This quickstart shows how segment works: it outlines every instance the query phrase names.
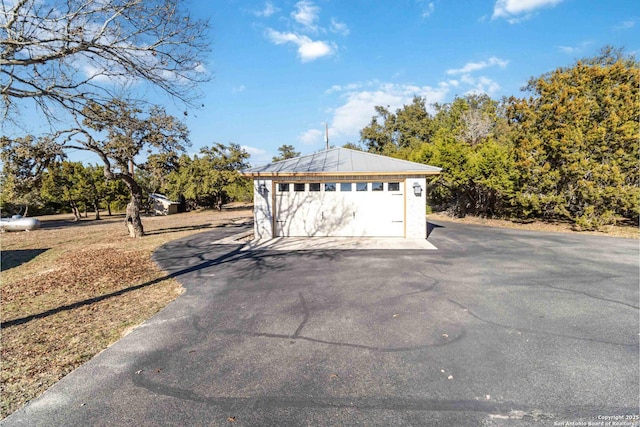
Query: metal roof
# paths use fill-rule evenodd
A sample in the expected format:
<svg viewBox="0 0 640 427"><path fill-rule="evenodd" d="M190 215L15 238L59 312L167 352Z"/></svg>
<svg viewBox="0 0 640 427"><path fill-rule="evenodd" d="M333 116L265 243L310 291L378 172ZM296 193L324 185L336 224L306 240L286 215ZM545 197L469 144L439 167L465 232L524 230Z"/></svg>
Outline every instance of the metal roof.
<svg viewBox="0 0 640 427"><path fill-rule="evenodd" d="M316 175L387 174L399 175L403 174L432 175L441 173L441 168L361 151L342 148L334 148L308 155L275 162L266 165L250 168L240 172L247 176L258 177L281 176Z"/></svg>

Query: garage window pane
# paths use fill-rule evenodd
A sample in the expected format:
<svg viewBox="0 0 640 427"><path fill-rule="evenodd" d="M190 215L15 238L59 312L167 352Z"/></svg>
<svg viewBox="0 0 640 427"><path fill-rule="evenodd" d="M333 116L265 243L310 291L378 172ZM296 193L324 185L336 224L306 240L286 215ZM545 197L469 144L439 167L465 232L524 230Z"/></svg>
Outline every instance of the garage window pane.
<svg viewBox="0 0 640 427"><path fill-rule="evenodd" d="M400 186L398 182L392 182L388 183L388 191L400 191Z"/></svg>
<svg viewBox="0 0 640 427"><path fill-rule="evenodd" d="M278 191L281 192L288 192L289 190L289 183L279 183L278 186Z"/></svg>
<svg viewBox="0 0 640 427"><path fill-rule="evenodd" d="M294 186L294 191L297 192L304 192L305 190L305 184L303 183L295 183Z"/></svg>
<svg viewBox="0 0 640 427"><path fill-rule="evenodd" d="M325 183L324 186L324 191L327 192L335 192L336 190L336 183Z"/></svg>
<svg viewBox="0 0 640 427"><path fill-rule="evenodd" d="M372 185L372 191L383 191L383 183L381 182L373 182Z"/></svg>
<svg viewBox="0 0 640 427"><path fill-rule="evenodd" d="M356 184L356 191L367 191L367 185L369 185L365 182L359 182L357 183Z"/></svg>
<svg viewBox="0 0 640 427"><path fill-rule="evenodd" d="M319 192L320 190L320 183L309 183L309 191L312 192Z"/></svg>
<svg viewBox="0 0 640 427"><path fill-rule="evenodd" d="M340 183L340 191L343 192L348 192L352 191L352 183Z"/></svg>

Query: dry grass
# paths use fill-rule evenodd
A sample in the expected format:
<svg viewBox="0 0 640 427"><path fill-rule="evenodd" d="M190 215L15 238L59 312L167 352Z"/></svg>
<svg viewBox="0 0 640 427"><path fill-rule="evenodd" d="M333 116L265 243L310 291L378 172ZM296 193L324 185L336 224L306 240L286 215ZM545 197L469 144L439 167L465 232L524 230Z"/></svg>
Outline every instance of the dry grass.
<svg viewBox="0 0 640 427"><path fill-rule="evenodd" d="M223 211L206 211L142 219L147 235L141 239L129 239L122 216L108 217L99 221L84 219L78 223L71 222L71 215L40 217L44 227L32 232L3 233L0 238L2 253L2 274L0 288L0 310L2 325L1 418L5 417L41 393L65 375L121 337L125 331L147 319L179 295L182 289L174 279L162 279L166 275L150 260L153 250L168 241L221 225L236 219L251 218L251 208L242 204Z"/></svg>
<svg viewBox="0 0 640 427"><path fill-rule="evenodd" d="M620 225L604 227L602 231L576 231L572 224L560 222L535 221L524 223L501 219L493 219L470 216L463 218L456 218L443 213L433 213L427 215L428 219L448 221L465 223L479 225L536 231L554 232L575 233L599 235L615 237L640 239L640 230L637 226L631 225Z"/></svg>

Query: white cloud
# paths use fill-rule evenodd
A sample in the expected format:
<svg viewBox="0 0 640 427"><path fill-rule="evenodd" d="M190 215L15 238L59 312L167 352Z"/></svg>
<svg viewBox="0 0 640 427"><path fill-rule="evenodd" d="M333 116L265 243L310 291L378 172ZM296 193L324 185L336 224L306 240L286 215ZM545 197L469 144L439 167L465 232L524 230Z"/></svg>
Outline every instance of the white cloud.
<svg viewBox="0 0 640 427"><path fill-rule="evenodd" d="M626 20L615 26L614 29L619 30L624 30L633 28L635 25L635 20Z"/></svg>
<svg viewBox="0 0 640 427"><path fill-rule="evenodd" d="M297 46L298 57L304 62L312 61L316 59L334 54L338 49L336 43L331 41L319 40L314 40L310 36L317 37L318 34L327 35L329 32L346 36L351 32L345 23L339 21L335 18L331 18L329 28L319 26L318 22L320 18L320 8L310 0L300 0L295 4L294 9L290 14L291 19L284 18L290 30L286 31L279 31L272 28L267 28L266 33L267 38L273 43L277 45L291 43Z"/></svg>
<svg viewBox="0 0 640 427"><path fill-rule="evenodd" d="M261 156L266 154L266 150L260 148L248 146L246 145L241 145L241 148L248 152L251 155Z"/></svg>
<svg viewBox="0 0 640 427"><path fill-rule="evenodd" d="M330 45L323 41L313 41L306 36L302 38L302 41L298 45L298 52L300 57L303 62L311 61L321 57L327 56L333 54L335 49L332 45Z"/></svg>
<svg viewBox="0 0 640 427"><path fill-rule="evenodd" d="M330 88L325 91L325 94L329 94L337 92L341 92L352 91L359 89L364 86L362 82L355 82L357 83L352 83L345 85L334 85Z"/></svg>
<svg viewBox="0 0 640 427"><path fill-rule="evenodd" d="M359 130L366 126L375 114L374 107L379 105L388 106L393 109L397 108L402 105L404 97L397 89L383 87L372 91L364 91L349 93L344 104L335 109L332 122L330 135L349 136L353 136L358 135Z"/></svg>
<svg viewBox="0 0 640 427"><path fill-rule="evenodd" d="M120 86L134 85L140 82L126 73L120 68L114 65L110 67L108 66L96 65L95 61L91 63L81 60L75 62L75 66L83 72L87 79L95 83Z"/></svg>
<svg viewBox="0 0 640 427"><path fill-rule="evenodd" d="M291 15L295 21L302 25L307 29L311 31L317 31L317 27L316 22L318 20L320 8L311 1L307 0L303 0L296 3L295 7L295 11L291 13Z"/></svg>
<svg viewBox="0 0 640 427"><path fill-rule="evenodd" d="M265 164L271 162L272 156L268 154L266 150L259 148L246 145L241 145L241 148L245 150L250 156L250 163L254 166L258 164Z"/></svg>
<svg viewBox="0 0 640 427"><path fill-rule="evenodd" d="M252 13L256 16L260 17L264 17L268 18L280 10L272 4L274 3L267 1L262 9L258 10L254 10Z"/></svg>
<svg viewBox="0 0 640 427"><path fill-rule="evenodd" d="M557 46L558 50L559 50L564 53L569 54L578 54L583 52L588 46L592 44L591 42L583 42L576 46Z"/></svg>
<svg viewBox="0 0 640 427"><path fill-rule="evenodd" d="M450 69L445 72L449 75L460 75L459 79L448 80L447 84L453 87L457 87L464 85L469 88L465 93L468 94L476 94L485 93L490 95L498 92L501 88L499 84L485 76L473 77L471 73L491 67L496 67L504 68L508 65L509 61L501 59L497 57L490 57L489 59L478 62L469 62L459 69Z"/></svg>
<svg viewBox="0 0 640 427"><path fill-rule="evenodd" d="M557 46L557 47L560 51L564 53L571 54L576 52L578 48L570 46Z"/></svg>
<svg viewBox="0 0 640 427"><path fill-rule="evenodd" d="M342 86L340 85L333 85L332 87L326 90L325 89L325 94L330 94L336 92L338 92L342 90Z"/></svg>
<svg viewBox="0 0 640 427"><path fill-rule="evenodd" d="M309 129L298 136L298 141L305 145L316 145L323 141L323 131L316 129Z"/></svg>
<svg viewBox="0 0 640 427"><path fill-rule="evenodd" d="M475 79L469 74L465 74L461 76L460 81L463 83L467 85L475 85Z"/></svg>
<svg viewBox="0 0 640 427"><path fill-rule="evenodd" d="M501 87L498 83L487 77L483 76L476 78L472 77L466 74L462 80L466 85L471 87L465 93L465 95L472 94L486 94L490 95L494 94L499 91Z"/></svg>
<svg viewBox="0 0 640 427"><path fill-rule="evenodd" d="M528 18L533 11L545 7L554 6L564 0L497 0L495 4L492 19L501 18L505 18L511 23L516 23Z"/></svg>
<svg viewBox="0 0 640 427"><path fill-rule="evenodd" d="M334 86L329 90L342 93L343 104L333 110L333 116L329 130L330 144L335 137L341 140L354 142L359 140L359 131L367 125L375 114L375 107L380 105L393 111L411 102L414 96L420 96L425 98L427 104L442 102L449 90L449 85L443 82L437 87L402 84L383 83L376 81L353 83L344 87ZM318 141L322 141L323 132L317 131ZM346 89L350 87L358 89Z"/></svg>
<svg viewBox="0 0 640 427"><path fill-rule="evenodd" d="M495 93L501 89L500 85L494 81L486 77L481 76L478 80L480 80L478 84L477 89L489 94Z"/></svg>
<svg viewBox="0 0 640 427"><path fill-rule="evenodd" d="M337 107L325 112L331 116L329 130L330 144L341 145L347 142L356 142L360 140L360 130L367 126L376 114L375 107L382 106L394 113L398 109L411 103L414 96L423 97L428 109L432 104L446 102L447 97L454 90L467 94L476 94L485 93L491 95L500 91L501 87L497 82L486 76L473 77L470 73L463 73L459 78L442 81L435 86L406 84L387 83L376 80L355 82L350 84L334 85L325 91L325 95L338 95ZM314 145L320 148L324 143L324 131L319 128L307 130L299 135L298 140L307 145ZM495 65L506 64L506 61L496 59L485 61ZM472 70L481 69L472 66Z"/></svg>
<svg viewBox="0 0 640 427"><path fill-rule="evenodd" d="M246 90L246 86L244 85L240 85L238 86L234 86L232 89L232 93L240 93L245 91Z"/></svg>
<svg viewBox="0 0 640 427"><path fill-rule="evenodd" d="M450 75L462 74L466 74L483 69L488 67L495 66L499 66L500 68L504 68L508 65L508 61L496 57L492 57L485 61L475 62L470 62L466 64L461 68L457 69L450 69L445 72Z"/></svg>
<svg viewBox="0 0 640 427"><path fill-rule="evenodd" d="M330 30L331 32L340 34L345 36L349 35L350 31L347 25L344 23L338 21L334 18L331 18Z"/></svg>
<svg viewBox="0 0 640 427"><path fill-rule="evenodd" d="M298 55L303 62L312 61L319 58L333 54L335 50L335 45L322 41L314 41L307 36L294 33L284 33L269 28L267 31L267 37L276 45L291 43L295 44L298 48Z"/></svg>
<svg viewBox="0 0 640 427"><path fill-rule="evenodd" d="M417 0L418 5L420 6L422 10L421 15L424 19L428 17L434 12L435 8L434 2L428 2L425 0Z"/></svg>

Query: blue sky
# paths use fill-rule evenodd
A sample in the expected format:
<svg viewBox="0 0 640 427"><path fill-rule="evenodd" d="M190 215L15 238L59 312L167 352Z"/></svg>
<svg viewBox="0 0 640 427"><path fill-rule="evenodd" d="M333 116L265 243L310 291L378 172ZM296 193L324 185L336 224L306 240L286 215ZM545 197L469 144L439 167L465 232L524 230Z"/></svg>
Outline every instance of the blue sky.
<svg viewBox="0 0 640 427"><path fill-rule="evenodd" d="M530 78L562 66L570 66L576 59L595 55L602 46L609 44L635 54L640 51L640 9L635 1L521 0L450 1L444 0L357 1L320 0L243 2L239 1L211 2L203 0L191 4L194 14L209 18L212 28L213 49L207 66L215 77L206 87L205 108L188 117L194 150L213 141L224 143L235 142L245 147L252 154L251 163L257 165L269 161L281 144L293 145L304 154L322 149L324 145L324 123L328 123L330 143L337 145L359 141L359 130L371 120L375 105L389 106L394 110L410 102L414 95L425 96L429 103L451 101L455 96L475 92L485 92L495 99L511 95L524 96L520 89Z"/></svg>
<svg viewBox="0 0 640 427"><path fill-rule="evenodd" d="M428 103L451 101L455 96L481 91L496 99L509 95L524 96L520 89L529 79L561 66L569 66L577 59L595 55L604 44L625 48L627 53L640 54L640 10L636 1L522 0L401 0L395 1L323 0L281 1L190 0L189 7L193 15L210 20L212 47L206 66L214 78L202 88L204 109L190 110L185 120L191 131L192 153L215 142L240 144L250 153L252 166L267 163L282 144L291 144L305 155L324 148L324 127L328 123L330 144L339 145L359 141L359 131L370 122L376 105L388 106L394 110L410 102L414 95L425 96ZM165 103L171 113L180 117L184 108L159 98L151 102ZM91 160L89 154L73 160Z"/></svg>

